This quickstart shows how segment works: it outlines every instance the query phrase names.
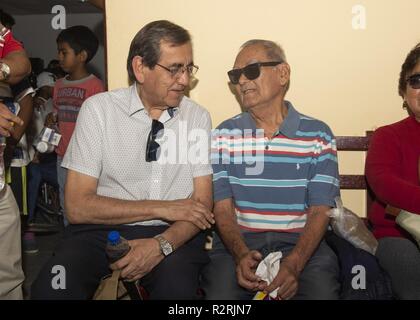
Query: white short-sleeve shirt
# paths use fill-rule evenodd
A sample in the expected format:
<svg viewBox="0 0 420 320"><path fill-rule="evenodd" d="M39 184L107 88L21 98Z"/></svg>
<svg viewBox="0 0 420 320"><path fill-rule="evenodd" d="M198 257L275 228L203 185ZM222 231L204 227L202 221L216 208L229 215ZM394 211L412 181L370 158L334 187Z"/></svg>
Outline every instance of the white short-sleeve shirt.
<svg viewBox="0 0 420 320"><path fill-rule="evenodd" d="M187 97L183 97L179 107L164 111L159 119L164 125L163 135L159 133L156 141L161 147L158 161L146 162L145 158L147 141L152 122L137 92L136 86L97 94L87 99L82 105L73 135L62 163L63 167L98 179L97 195L127 200L167 200L184 199L190 197L193 191L193 178L212 174L210 160L210 143L211 121L208 111ZM135 223L143 225L161 225L166 223L159 220L152 220Z"/></svg>

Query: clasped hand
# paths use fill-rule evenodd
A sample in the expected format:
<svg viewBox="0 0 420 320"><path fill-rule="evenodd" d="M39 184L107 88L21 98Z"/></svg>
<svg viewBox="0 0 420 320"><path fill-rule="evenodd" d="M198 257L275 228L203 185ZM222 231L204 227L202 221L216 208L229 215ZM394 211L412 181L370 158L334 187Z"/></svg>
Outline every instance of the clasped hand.
<svg viewBox="0 0 420 320"><path fill-rule="evenodd" d="M251 250L240 258L236 269L237 277L239 285L250 291L263 291L268 294L278 288L277 299L282 300L287 300L292 298L297 293L298 287L299 272L297 270L297 266L286 258L281 263L279 271L271 284L268 284L255 274L257 268L262 259L262 255L257 251Z"/></svg>
<svg viewBox="0 0 420 320"><path fill-rule="evenodd" d="M164 259L163 255L161 254L159 244L157 240L152 238L146 239L139 239L128 241L131 248L129 252L124 257L112 264L110 266L112 270L121 270L121 277L129 281L135 281L143 277L147 274L158 264Z"/></svg>

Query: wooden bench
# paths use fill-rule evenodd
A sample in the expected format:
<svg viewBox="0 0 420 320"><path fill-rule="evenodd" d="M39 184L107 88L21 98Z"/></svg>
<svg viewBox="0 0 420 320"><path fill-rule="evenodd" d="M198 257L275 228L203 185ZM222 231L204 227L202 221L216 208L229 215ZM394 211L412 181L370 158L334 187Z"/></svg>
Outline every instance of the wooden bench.
<svg viewBox="0 0 420 320"><path fill-rule="evenodd" d="M368 213L374 198L373 192L372 192L367 183L366 178L364 174L340 174L340 190L365 190L366 194L366 213ZM337 151L360 151L365 152L368 150L370 141L374 131L366 131L366 136L336 136L337 146Z"/></svg>

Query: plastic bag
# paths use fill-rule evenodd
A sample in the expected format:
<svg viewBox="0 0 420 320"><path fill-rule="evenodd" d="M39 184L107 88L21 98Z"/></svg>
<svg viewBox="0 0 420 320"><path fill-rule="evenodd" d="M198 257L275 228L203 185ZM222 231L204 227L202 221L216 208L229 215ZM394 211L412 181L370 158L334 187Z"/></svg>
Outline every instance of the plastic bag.
<svg viewBox="0 0 420 320"><path fill-rule="evenodd" d="M408 212L404 210L401 210L396 219L396 223L399 225L412 235L420 247L420 215Z"/></svg>
<svg viewBox="0 0 420 320"><path fill-rule="evenodd" d="M327 214L331 219L331 226L335 233L348 241L356 247L364 250L374 255L378 246L378 242L371 232L368 229L361 218L343 206L342 201L340 197L336 197L335 200L337 207L329 210Z"/></svg>

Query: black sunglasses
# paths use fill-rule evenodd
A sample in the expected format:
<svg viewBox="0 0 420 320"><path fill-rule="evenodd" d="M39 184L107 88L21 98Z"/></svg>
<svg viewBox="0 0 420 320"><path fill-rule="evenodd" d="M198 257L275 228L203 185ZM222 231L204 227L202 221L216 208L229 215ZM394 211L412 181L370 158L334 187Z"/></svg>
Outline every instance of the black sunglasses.
<svg viewBox="0 0 420 320"><path fill-rule="evenodd" d="M157 152L160 147L160 145L155 141L158 133L162 130L164 129L164 125L160 121L153 119L152 123L152 127L150 132L148 136L146 150L146 162L157 161Z"/></svg>
<svg viewBox="0 0 420 320"><path fill-rule="evenodd" d="M407 78L407 80L406 80L410 86L411 87L414 89L420 89L420 73L416 73Z"/></svg>
<svg viewBox="0 0 420 320"><path fill-rule="evenodd" d="M228 76L230 80L231 83L235 85L239 83L239 80L242 74L243 73L248 80L253 80L259 77L260 75L260 68L264 66L275 66L284 62L280 61L273 61L271 62L262 62L250 64L245 67L241 69L235 69L228 71Z"/></svg>

